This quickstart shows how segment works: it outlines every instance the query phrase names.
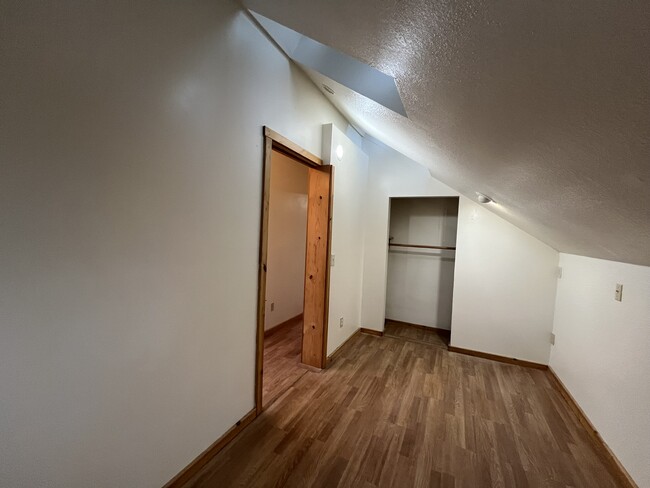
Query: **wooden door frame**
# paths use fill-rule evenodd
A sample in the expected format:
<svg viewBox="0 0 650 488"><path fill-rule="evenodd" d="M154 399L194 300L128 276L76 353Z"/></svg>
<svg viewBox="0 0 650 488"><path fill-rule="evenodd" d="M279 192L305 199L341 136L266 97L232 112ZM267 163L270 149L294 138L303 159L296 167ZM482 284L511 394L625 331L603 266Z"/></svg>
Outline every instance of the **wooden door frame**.
<svg viewBox="0 0 650 488"><path fill-rule="evenodd" d="M255 407L258 416L263 410L263 371L266 286L268 251L268 229L271 171L271 157L274 150L312 168L320 168L324 165L321 159L268 127L264 126L263 131L264 144L263 161L262 201L259 254L258 289L256 348ZM326 356L328 325L329 293L330 274L329 265L329 256L331 252L331 222L333 206L333 173L330 187L329 210L330 221L328 226L327 249L326 282L325 297L325 313L323 331L323 359L321 368L326 367Z"/></svg>

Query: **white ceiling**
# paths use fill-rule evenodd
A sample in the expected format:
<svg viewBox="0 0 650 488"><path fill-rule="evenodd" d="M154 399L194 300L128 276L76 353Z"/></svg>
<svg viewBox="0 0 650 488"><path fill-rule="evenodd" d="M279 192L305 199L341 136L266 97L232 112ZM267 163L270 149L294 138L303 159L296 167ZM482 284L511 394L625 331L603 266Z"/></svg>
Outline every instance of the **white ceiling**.
<svg viewBox="0 0 650 488"><path fill-rule="evenodd" d="M246 6L284 25L371 65L396 79L408 119L307 69L317 84L327 81L336 92L331 101L365 132L429 168L433 176L472 198L478 190L500 203L490 209L562 252L646 265L650 265L650 2L575 0L434 1L421 0L243 0Z"/></svg>

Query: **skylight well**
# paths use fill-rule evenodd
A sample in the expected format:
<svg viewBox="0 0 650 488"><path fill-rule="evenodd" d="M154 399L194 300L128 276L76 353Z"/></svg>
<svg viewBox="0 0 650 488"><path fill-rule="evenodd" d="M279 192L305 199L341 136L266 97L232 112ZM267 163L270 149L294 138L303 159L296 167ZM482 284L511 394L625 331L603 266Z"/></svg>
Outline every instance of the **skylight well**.
<svg viewBox="0 0 650 488"><path fill-rule="evenodd" d="M394 78L356 59L284 26L255 12L250 11L253 16L272 38L292 60L315 71L405 117L407 116Z"/></svg>

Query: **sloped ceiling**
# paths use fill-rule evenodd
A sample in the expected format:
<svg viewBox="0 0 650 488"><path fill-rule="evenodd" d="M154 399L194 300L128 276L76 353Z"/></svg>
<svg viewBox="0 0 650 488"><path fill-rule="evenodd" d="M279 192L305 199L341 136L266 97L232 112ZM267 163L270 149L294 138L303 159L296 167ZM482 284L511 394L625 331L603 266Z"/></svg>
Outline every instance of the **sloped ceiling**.
<svg viewBox="0 0 650 488"><path fill-rule="evenodd" d="M525 1L333 0L243 0L246 7L395 77L408 119L338 85L331 101L365 132L429 168L433 176L472 198L477 191L492 196L499 204L489 208L559 251L650 266L650 2L636 2L576 0ZM320 86L322 75L307 69Z"/></svg>

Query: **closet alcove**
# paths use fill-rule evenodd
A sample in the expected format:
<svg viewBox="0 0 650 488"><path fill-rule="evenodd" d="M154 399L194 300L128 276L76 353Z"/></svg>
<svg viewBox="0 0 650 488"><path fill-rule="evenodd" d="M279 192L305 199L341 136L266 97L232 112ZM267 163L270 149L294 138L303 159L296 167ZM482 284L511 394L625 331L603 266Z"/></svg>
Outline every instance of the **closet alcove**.
<svg viewBox="0 0 650 488"><path fill-rule="evenodd" d="M390 210L386 304L386 324L389 335L395 324L400 324L402 328L411 326L437 330L448 340L451 323L458 214L458 198L442 197L400 197L391 199ZM401 330L407 334L416 332L407 330Z"/></svg>

